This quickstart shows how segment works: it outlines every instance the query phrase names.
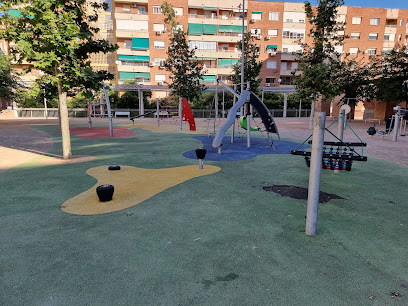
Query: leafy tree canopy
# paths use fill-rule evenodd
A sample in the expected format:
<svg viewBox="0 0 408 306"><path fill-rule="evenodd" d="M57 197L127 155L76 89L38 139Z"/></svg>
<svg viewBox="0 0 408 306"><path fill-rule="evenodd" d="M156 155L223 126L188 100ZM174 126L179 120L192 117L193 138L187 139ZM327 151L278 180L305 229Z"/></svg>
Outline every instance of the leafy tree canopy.
<svg viewBox="0 0 408 306"><path fill-rule="evenodd" d="M259 47L253 43L254 39L249 31L244 36L244 82L250 82L250 87L253 92L257 92L259 86L261 82L261 78L258 78L262 67L262 63L257 60L259 58L260 52ZM233 73L230 79L235 84L241 84L241 72L242 58L240 58L238 62L234 65L233 69ZM242 51L242 40L237 43L237 45L239 50ZM240 85L236 88L240 91Z"/></svg>
<svg viewBox="0 0 408 306"><path fill-rule="evenodd" d="M19 87L20 87L18 75L15 73L11 64L10 57L0 53L0 97L7 100L11 100L15 97L14 90Z"/></svg>
<svg viewBox="0 0 408 306"><path fill-rule="evenodd" d="M163 13L165 17L164 21L170 30L170 45L167 52L168 57L164 63L164 66L171 74L170 78L172 82L168 83L173 95L180 97L185 97L188 101L192 101L196 98L199 97L206 88L206 86L199 81L203 81L203 68L199 63L195 54L195 49L190 49L187 40L186 33L176 26L178 25L173 7L165 1L162 6Z"/></svg>

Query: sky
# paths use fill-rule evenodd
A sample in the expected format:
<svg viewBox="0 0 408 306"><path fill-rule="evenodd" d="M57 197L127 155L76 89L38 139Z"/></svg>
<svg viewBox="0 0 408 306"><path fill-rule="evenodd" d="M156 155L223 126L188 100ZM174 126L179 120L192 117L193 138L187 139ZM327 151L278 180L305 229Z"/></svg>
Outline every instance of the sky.
<svg viewBox="0 0 408 306"><path fill-rule="evenodd" d="M387 0L389 1L381 0L344 0L346 6L368 7L381 8L393 8L408 9L408 0ZM304 3L304 1L302 0L282 0L278 1L276 2L299 2ZM312 4L313 5L317 4L315 0L310 0ZM274 1L272 0L262 0L265 1Z"/></svg>

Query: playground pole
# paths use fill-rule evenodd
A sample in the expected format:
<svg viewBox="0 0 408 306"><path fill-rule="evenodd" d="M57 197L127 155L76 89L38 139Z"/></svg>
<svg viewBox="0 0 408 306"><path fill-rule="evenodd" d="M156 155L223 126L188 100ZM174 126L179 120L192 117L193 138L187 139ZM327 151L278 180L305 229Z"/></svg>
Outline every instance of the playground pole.
<svg viewBox="0 0 408 306"><path fill-rule="evenodd" d="M139 103L139 115L144 115L144 107L143 96L143 92L139 87L138 91Z"/></svg>
<svg viewBox="0 0 408 306"><path fill-rule="evenodd" d="M215 101L215 120L218 119L218 111L219 107L218 102L218 83L216 86L215 97L214 95Z"/></svg>
<svg viewBox="0 0 408 306"><path fill-rule="evenodd" d="M243 5L242 22L242 41L241 48L242 52L241 63L241 94L243 93L244 89L244 64L245 58L244 53L245 55L245 48L244 50L245 45L245 41L244 43L245 37L245 31L244 33L245 25L245 0L242 1Z"/></svg>
<svg viewBox="0 0 408 306"><path fill-rule="evenodd" d="M222 109L222 118L225 118L225 90L223 87L223 91L222 94L223 92Z"/></svg>
<svg viewBox="0 0 408 306"><path fill-rule="evenodd" d="M183 122L182 117L183 116L182 109L182 97L180 97L179 100L179 113L180 125L180 129L182 132L183 125L182 120Z"/></svg>
<svg viewBox="0 0 408 306"><path fill-rule="evenodd" d="M342 141L343 141L344 127L344 119L346 114L344 109L341 109L340 112L339 116L338 123L337 137ZM342 172L338 169L335 169L334 172L336 174L337 174ZM341 149L340 145L338 148L341 150Z"/></svg>
<svg viewBox="0 0 408 306"><path fill-rule="evenodd" d="M300 98L299 105L299 116L298 116L300 119L301 115L302 105L302 101Z"/></svg>
<svg viewBox="0 0 408 306"><path fill-rule="evenodd" d="M397 140L399 129L399 115L398 113L394 115L394 124L393 133L394 131L393 136L393 141L396 142Z"/></svg>
<svg viewBox="0 0 408 306"><path fill-rule="evenodd" d="M286 118L287 116L287 94L285 91L284 96L284 102L283 117Z"/></svg>
<svg viewBox="0 0 408 306"><path fill-rule="evenodd" d="M113 137L113 129L112 118L112 114L111 109L110 102L106 87L103 81L102 82L103 88L105 96L105 98L107 106L108 115L109 121L110 137ZM102 94L101 97L102 99Z"/></svg>
<svg viewBox="0 0 408 306"><path fill-rule="evenodd" d="M157 97L156 102L156 106L157 110L156 111L157 117L157 121L158 127L160 126L160 122L159 109L159 100Z"/></svg>
<svg viewBox="0 0 408 306"><path fill-rule="evenodd" d="M249 101L247 101L247 106L246 108L248 113L247 114L247 147L250 148L251 144L250 136L251 118L251 109ZM247 90L250 90L250 83L248 82L247 86ZM248 97L247 99L249 99L249 94Z"/></svg>
<svg viewBox="0 0 408 306"><path fill-rule="evenodd" d="M231 142L232 143L234 143L235 126L235 121L234 122L234 123L232 127ZM236 103L236 97L237 96L233 95L233 105L237 104ZM236 93L237 87L237 85L234 85L234 90ZM233 115L235 115L235 119L236 121L236 114Z"/></svg>
<svg viewBox="0 0 408 306"><path fill-rule="evenodd" d="M49 118L48 117L47 101L46 97L45 96L44 94L44 105L45 109L44 114L45 119Z"/></svg>
<svg viewBox="0 0 408 306"><path fill-rule="evenodd" d="M318 207L319 203L320 187L320 182L322 162L324 139L326 112L317 112L314 119L313 130L312 147L310 169L309 179L308 198L307 206L306 227L305 234L311 236L316 236L317 232Z"/></svg>

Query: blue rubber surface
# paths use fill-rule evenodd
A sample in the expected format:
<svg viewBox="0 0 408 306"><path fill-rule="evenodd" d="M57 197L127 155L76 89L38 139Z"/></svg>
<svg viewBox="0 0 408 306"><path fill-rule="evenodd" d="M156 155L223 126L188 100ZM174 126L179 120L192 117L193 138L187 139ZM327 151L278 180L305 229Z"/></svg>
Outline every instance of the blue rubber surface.
<svg viewBox="0 0 408 306"><path fill-rule="evenodd" d="M234 143L231 143L231 137L227 136L223 138L222 152L218 155L218 149L211 146L213 137L203 136L198 136L193 138L200 140L203 144L204 148L206 148L207 152L205 160L216 161L232 161L250 159L263 154L290 154L290 151L296 148L300 144L293 142L281 140L282 141L274 140L274 149L270 146L266 139L262 138L251 138L251 147L247 149L247 141L246 137L242 138L234 137ZM196 159L195 148L193 150L183 153L183 156L192 159Z"/></svg>

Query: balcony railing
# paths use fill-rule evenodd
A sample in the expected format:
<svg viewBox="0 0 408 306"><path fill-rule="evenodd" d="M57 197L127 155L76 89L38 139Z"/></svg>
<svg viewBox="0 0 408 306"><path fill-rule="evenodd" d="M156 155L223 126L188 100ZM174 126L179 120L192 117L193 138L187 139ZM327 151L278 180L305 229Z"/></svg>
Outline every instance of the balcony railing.
<svg viewBox="0 0 408 306"><path fill-rule="evenodd" d="M132 62L120 61L120 65L127 66L141 66L148 67L149 65L149 63L147 62Z"/></svg>

